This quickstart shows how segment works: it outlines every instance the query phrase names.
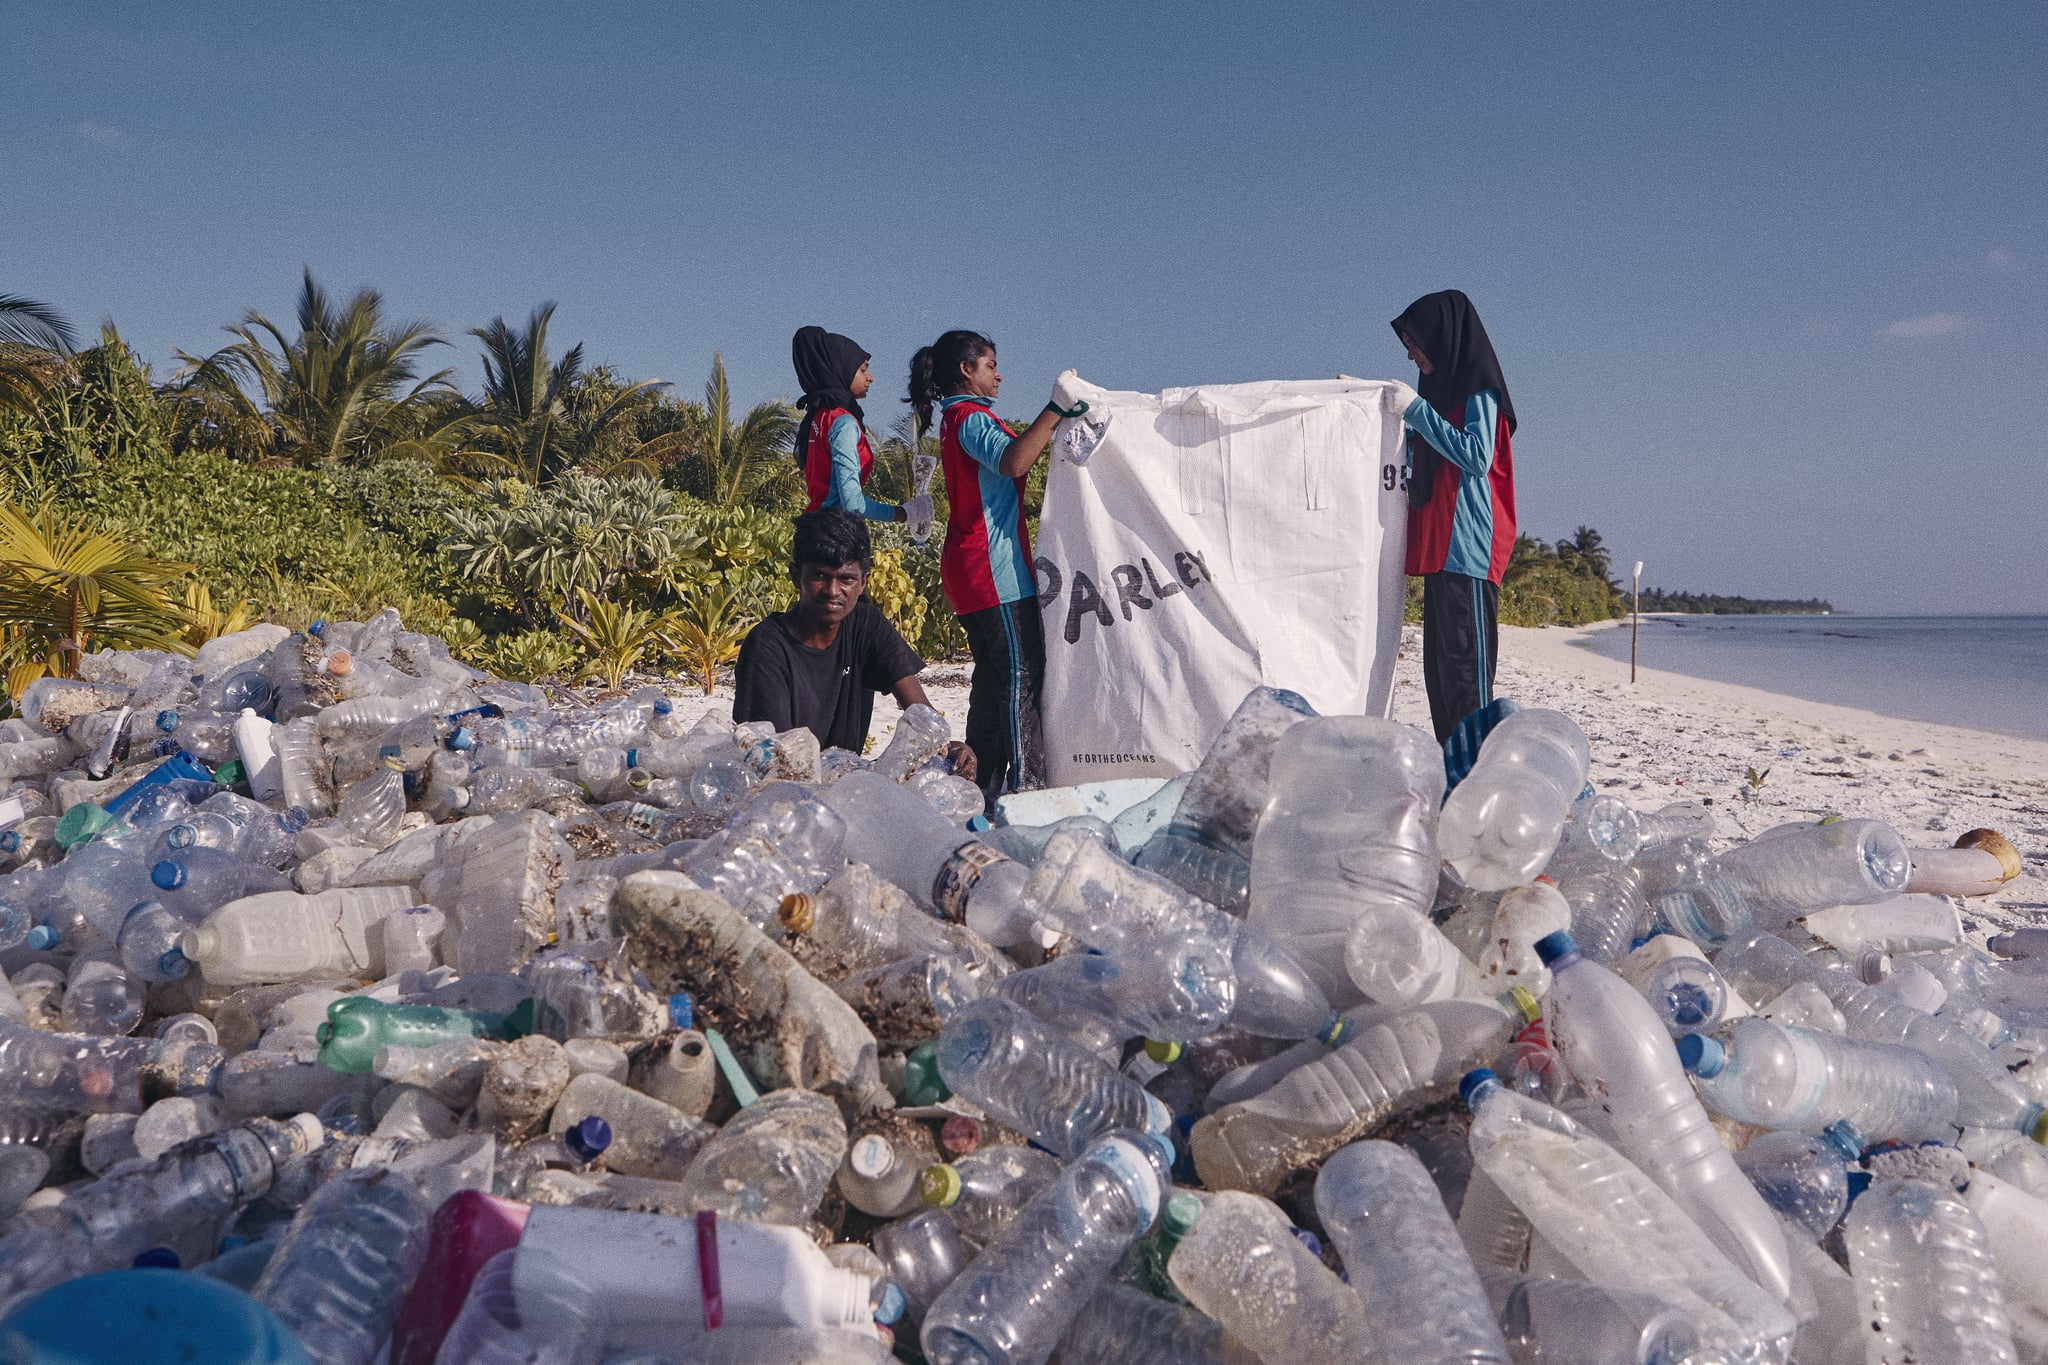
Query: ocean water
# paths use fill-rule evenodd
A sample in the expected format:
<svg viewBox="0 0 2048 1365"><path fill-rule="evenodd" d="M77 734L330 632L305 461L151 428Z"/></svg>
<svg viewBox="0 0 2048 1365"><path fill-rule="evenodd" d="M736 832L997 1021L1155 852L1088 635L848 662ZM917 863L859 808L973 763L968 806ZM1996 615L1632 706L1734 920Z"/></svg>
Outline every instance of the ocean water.
<svg viewBox="0 0 2048 1365"><path fill-rule="evenodd" d="M2048 740L2048 616L1644 616L1638 661L1643 666L1891 715ZM1629 622L1588 631L1581 646L1625 662L1629 655Z"/></svg>

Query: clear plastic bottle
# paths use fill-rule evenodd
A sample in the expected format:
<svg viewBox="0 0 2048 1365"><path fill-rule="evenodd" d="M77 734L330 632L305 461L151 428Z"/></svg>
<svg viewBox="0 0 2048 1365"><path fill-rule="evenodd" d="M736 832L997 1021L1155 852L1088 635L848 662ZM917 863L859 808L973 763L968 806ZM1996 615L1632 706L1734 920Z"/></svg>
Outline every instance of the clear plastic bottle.
<svg viewBox="0 0 2048 1365"><path fill-rule="evenodd" d="M389 1335L404 1296L424 1261L430 1207L411 1179L388 1167L350 1170L322 1184L297 1213L252 1293L294 1332L319 1365L370 1365Z"/></svg>
<svg viewBox="0 0 2048 1365"><path fill-rule="evenodd" d="M1196 1167L1209 1187L1271 1192L1296 1167L1337 1149L1399 1114L1442 1098L1468 1068L1495 1054L1522 1020L1492 1001L1453 999L1419 1004L1366 1025L1344 1043L1294 1070L1262 1093L1217 1108L1194 1124L1190 1140Z"/></svg>
<svg viewBox="0 0 2048 1365"><path fill-rule="evenodd" d="M1768 1132L1753 1139L1736 1154L1736 1162L1767 1202L1790 1223L1805 1230L1815 1242L1823 1238L1839 1223L1849 1204L1848 1166L1858 1160L1866 1141L1850 1124L1838 1120L1817 1134L1790 1131Z"/></svg>
<svg viewBox="0 0 2048 1365"><path fill-rule="evenodd" d="M1609 969L1582 957L1568 934L1554 934L1537 945L1554 977L1544 1008L1550 1037L1578 1082L1599 1098L1615 1124L1616 1146L1656 1181L1747 1274L1782 1303L1791 1295L1790 1256L1779 1221L1734 1163L1697 1098L1658 1018L1641 995Z"/></svg>
<svg viewBox="0 0 2048 1365"><path fill-rule="evenodd" d="M1227 1336L1220 1325L1192 1308L1162 1300L1149 1293L1113 1281L1102 1286L1062 1340L1052 1359L1054 1365L1258 1365L1260 1356Z"/></svg>
<svg viewBox="0 0 2048 1365"><path fill-rule="evenodd" d="M275 755L282 802L287 808L298 808L315 820L328 815L335 809L330 784L323 774L324 756L314 717L309 715L275 727L270 737Z"/></svg>
<svg viewBox="0 0 2048 1365"><path fill-rule="evenodd" d="M353 842L379 850L397 837L405 812L404 771L395 750L380 755L378 770L347 788L341 797L338 816Z"/></svg>
<svg viewBox="0 0 2048 1365"><path fill-rule="evenodd" d="M0 1099L42 1110L96 1113L141 1113L147 1100L166 1093L201 1094L211 1090L224 1058L222 1050L202 1043L51 1032L0 1016Z"/></svg>
<svg viewBox="0 0 2048 1365"><path fill-rule="evenodd" d="M1557 887L1570 909L1570 932L1587 956L1602 962L1614 962L1626 953L1649 909L1633 867L1598 864L1558 870Z"/></svg>
<svg viewBox="0 0 2048 1365"><path fill-rule="evenodd" d="M144 1015L145 998L141 983L131 980L111 952L81 954L74 959L67 974L62 1010L63 1027L70 1033L104 1036L123 1036L133 1031Z"/></svg>
<svg viewBox="0 0 2048 1365"><path fill-rule="evenodd" d="M1782 1026L1757 1017L1739 1018L1720 1035L1692 1034L1678 1041L1678 1055L1707 1105L1722 1116L1768 1128L1815 1131L1837 1120L1847 1120L1857 1131L1876 1141L1951 1140L1956 1132L1957 1091L1947 1073L1917 1049Z"/></svg>
<svg viewBox="0 0 2048 1365"><path fill-rule="evenodd" d="M1629 864L1643 846L1641 817L1621 798L1610 794L1581 794L1574 804L1549 865L1549 872L1560 877L1566 868L1621 867Z"/></svg>
<svg viewBox="0 0 2048 1365"><path fill-rule="evenodd" d="M1508 1352L1481 1281L1427 1169L1410 1149L1382 1141L1365 1141L1341 1149L1325 1162L1315 1181L1315 1209L1364 1308L1374 1351L1387 1359L1426 1365L1509 1365Z"/></svg>
<svg viewBox="0 0 2048 1365"><path fill-rule="evenodd" d="M923 1323L919 1341L932 1365L1018 1365L1045 1360L1137 1237L1153 1224L1171 1182L1168 1155L1150 1136L1113 1132L1092 1144L996 1236L934 1302Z"/></svg>
<svg viewBox="0 0 2048 1365"><path fill-rule="evenodd" d="M1171 821L1137 849L1132 861L1212 905L1242 915L1247 907L1254 838L1270 794L1270 766L1279 739L1290 729L1317 714L1302 696L1282 688L1252 688L1227 721L1187 784Z"/></svg>
<svg viewBox="0 0 2048 1365"><path fill-rule="evenodd" d="M225 850L195 847L155 862L150 869L150 881L155 889L153 897L181 917L198 920L231 901L247 896L292 889L289 877L271 868L246 863Z"/></svg>
<svg viewBox="0 0 2048 1365"><path fill-rule="evenodd" d="M1574 913L1552 879L1541 875L1528 886L1512 889L1503 895L1495 911L1489 940L1476 960L1479 973L1491 994L1503 993L1519 986L1538 998L1547 992L1550 978L1533 945L1553 932L1569 929Z"/></svg>
<svg viewBox="0 0 2048 1365"><path fill-rule="evenodd" d="M777 913L783 927L796 939L799 958L820 975L837 976L913 957L950 957L975 951L963 927L936 919L918 907L900 888L876 875L873 870L858 862L848 864L815 892L798 892L785 897Z"/></svg>
<svg viewBox="0 0 2048 1365"><path fill-rule="evenodd" d="M1688 954L1677 954L1651 966L1638 982L1638 988L1673 1038L1712 1031L1728 1017L1730 993L1726 982L1706 959Z"/></svg>
<svg viewBox="0 0 2048 1365"><path fill-rule="evenodd" d="M1266 1360L1369 1360L1369 1331L1359 1296L1341 1282L1295 1234L1286 1215L1268 1200L1238 1191L1223 1191L1207 1200L1200 1218L1175 1249L1168 1263L1169 1274L1188 1302L1240 1341L1255 1344Z"/></svg>
<svg viewBox="0 0 2048 1365"><path fill-rule="evenodd" d="M777 1090L745 1108L707 1141L683 1179L686 1195L698 1208L749 1221L800 1225L813 1215L847 1152L847 1130L836 1105L823 1095L804 1090Z"/></svg>
<svg viewBox="0 0 2048 1365"><path fill-rule="evenodd" d="M1488 1071L1467 1076L1460 1089L1474 1114L1469 1140L1475 1162L1525 1214L1537 1234L1594 1285L1664 1298L1685 1313L1709 1344L1749 1352L1778 1351L1777 1360L1791 1341L1796 1322L1784 1305L1738 1270L1667 1193L1618 1152L1559 1110L1508 1090Z"/></svg>
<svg viewBox="0 0 2048 1365"><path fill-rule="evenodd" d="M604 1120L613 1135L605 1156L607 1167L623 1174L681 1181L716 1129L701 1118L686 1114L660 1100L605 1076L585 1073L574 1076L555 1103L548 1131L559 1138L591 1116Z"/></svg>
<svg viewBox="0 0 2048 1365"><path fill-rule="evenodd" d="M1144 939L1200 933L1229 943L1237 997L1229 1025L1261 1036L1291 1038L1321 1036L1334 1043L1342 1020L1319 987L1292 955L1257 928L1209 906L1170 883L1126 863L1099 841L1077 832L1062 832L1048 840L1022 894L1021 915L1106 953Z"/></svg>
<svg viewBox="0 0 2048 1365"><path fill-rule="evenodd" d="M850 1205L874 1217L893 1218L926 1207L919 1190L922 1175L938 1158L938 1148L927 1126L885 1113L863 1121L851 1137L845 1159L837 1175L837 1187Z"/></svg>
<svg viewBox="0 0 2048 1365"><path fill-rule="evenodd" d="M950 726L942 714L928 705L920 703L907 708L899 715L890 742L873 760L873 771L892 781L904 782L930 759L943 754L951 738Z"/></svg>
<svg viewBox="0 0 2048 1365"><path fill-rule="evenodd" d="M1714 861L1714 875L1731 887L1754 914L1775 913L1785 922L1806 912L1837 905L1867 904L1889 899L1904 891L1912 865L1904 840L1891 825L1872 819L1838 819L1753 841L1722 852Z"/></svg>
<svg viewBox="0 0 2048 1365"><path fill-rule="evenodd" d="M1252 852L1248 919L1296 957L1333 1003L1341 1008L1359 1002L1362 988L1344 974L1341 953L1367 914L1397 911L1426 916L1439 881L1435 829L1445 781L1441 750L1423 732L1392 722L1358 715L1306 718L1281 735L1271 751L1268 804Z"/></svg>
<svg viewBox="0 0 2048 1365"><path fill-rule="evenodd" d="M59 1282L96 1271L129 1267L141 1253L165 1246L199 1247L198 1255L210 1253L224 1220L266 1193L286 1160L318 1147L325 1139L318 1120L304 1113L288 1123L256 1118L184 1144L152 1162L129 1168L70 1192L62 1202L30 1218L18 1217L0 1237L0 1307Z"/></svg>
<svg viewBox="0 0 2048 1365"><path fill-rule="evenodd" d="M986 996L958 1010L947 1022L937 1049L938 1070L949 1088L1058 1155L1071 1160L1105 1132L1126 1127L1164 1134L1171 1119L1161 1104L1138 1085L1009 1000Z"/></svg>
<svg viewBox="0 0 2048 1365"><path fill-rule="evenodd" d="M1494 994L1475 966L1426 914L1391 905L1362 907L1345 952L1345 965L1354 984L1368 1002L1387 1005L1451 998L1487 998Z"/></svg>
<svg viewBox="0 0 2048 1365"><path fill-rule="evenodd" d="M929 1209L881 1226L872 1236L873 1249L884 1264L890 1281L902 1294L906 1303L899 1326L914 1333L921 1325L936 1299L961 1275L977 1254L978 1247L965 1239L946 1210Z"/></svg>
<svg viewBox="0 0 2048 1365"><path fill-rule="evenodd" d="M593 1365L603 1353L603 1328L591 1302L590 1289L565 1259L537 1247L509 1248L494 1255L478 1273L435 1359L436 1365Z"/></svg>
<svg viewBox="0 0 2048 1365"><path fill-rule="evenodd" d="M1467 885L1477 890L1500 890L1528 883L1542 869L1556 849L1566 819L1585 784L1590 758L1585 738L1577 725L1562 712L1528 707L1504 717L1489 735L1471 772L1446 799L1438 826L1439 851Z"/></svg>
<svg viewBox="0 0 2048 1365"><path fill-rule="evenodd" d="M1871 1330L1865 1341L1868 1359L1885 1362L1923 1362L1927 1365L2016 1365L2018 1358L1986 1232L1966 1202L1951 1190L1926 1181L1879 1179L1858 1198L1848 1214L1844 1238L1862 1317Z"/></svg>
<svg viewBox="0 0 2048 1365"><path fill-rule="evenodd" d="M855 772L820 790L818 796L845 821L844 856L869 865L876 873L909 893L919 904L969 926L1000 947L1023 942L1030 933L1030 921L1018 914L1018 904L1029 870L999 854L950 821L913 792L876 772Z"/></svg>
<svg viewBox="0 0 2048 1365"><path fill-rule="evenodd" d="M979 1245L992 1240L1023 1206L1057 1178L1062 1166L1051 1155L1039 1149L1005 1144L979 1148L948 1163L931 1164L919 1176L918 1189L921 1200L932 1208L945 1210L963 1235Z"/></svg>
<svg viewBox="0 0 2048 1365"><path fill-rule="evenodd" d="M1489 1284L1504 1335L1518 1365L1682 1365L1725 1357L1697 1355L1702 1346L1700 1334L1685 1314L1668 1302L1651 1295L1564 1278L1517 1276L1502 1278Z"/></svg>
<svg viewBox="0 0 2048 1365"><path fill-rule="evenodd" d="M180 938L179 950L202 971L210 985L227 986L380 975L372 930L381 920L415 903L410 887L343 888L311 896L279 891L230 902Z"/></svg>
<svg viewBox="0 0 2048 1365"><path fill-rule="evenodd" d="M1116 1042L1139 1038L1186 1043L1210 1035L1225 1025L1235 1006L1235 980L1227 943L1197 934L1183 938L1157 938L1130 944L1109 953L1070 953L1038 967L1009 975L986 988L1058 1026L1073 1012L1111 1023Z"/></svg>

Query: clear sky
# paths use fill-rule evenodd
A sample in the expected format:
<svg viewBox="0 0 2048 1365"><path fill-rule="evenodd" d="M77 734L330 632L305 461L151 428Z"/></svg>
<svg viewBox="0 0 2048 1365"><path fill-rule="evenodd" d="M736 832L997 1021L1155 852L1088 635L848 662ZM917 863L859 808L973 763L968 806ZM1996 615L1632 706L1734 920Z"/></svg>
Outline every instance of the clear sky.
<svg viewBox="0 0 2048 1365"><path fill-rule="evenodd" d="M1473 296L1497 344L1522 423L1515 450L1523 527L1548 539L1590 522L1656 586L1757 595L1823 595L1852 610L2043 611L2048 578L2048 7L2040 4L1187 4L897 5L406 3L0 3L9 118L0 140L0 290L52 301L86 329L108 318L166 375L175 349L211 350L250 308L287 320L302 264L337 291L375 284L397 315L441 324L466 382L478 371L468 328L557 299L556 337L634 376L659 375L694 393L720 349L743 398L789 393L788 333L814 321L862 340L893 398L911 350L951 325L981 328L999 341L1007 410L1029 413L1062 367L1125 388L1345 373L1413 379L1386 323L1416 294L1455 285Z"/></svg>

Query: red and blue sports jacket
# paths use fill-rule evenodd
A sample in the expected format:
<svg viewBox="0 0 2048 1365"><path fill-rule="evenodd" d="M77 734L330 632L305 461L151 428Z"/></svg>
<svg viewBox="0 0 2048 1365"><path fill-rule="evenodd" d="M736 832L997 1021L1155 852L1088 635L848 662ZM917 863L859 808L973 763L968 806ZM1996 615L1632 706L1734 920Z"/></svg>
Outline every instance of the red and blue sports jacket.
<svg viewBox="0 0 2048 1365"><path fill-rule="evenodd" d="M1500 583L1511 556L1517 535L1510 433L1496 393L1489 388L1464 401L1446 421L1424 398L1413 399L1403 414L1404 425L1422 436L1446 463L1436 473L1427 503L1409 509L1405 573L1412 575L1450 572Z"/></svg>
<svg viewBox="0 0 2048 1365"><path fill-rule="evenodd" d="M863 489L871 471L874 457L866 431L860 421L847 409L833 408L815 414L803 463L807 493L807 513L825 507L839 508L870 521L894 521L898 508L894 505L865 497Z"/></svg>
<svg viewBox="0 0 2048 1365"><path fill-rule="evenodd" d="M951 607L961 615L1035 597L1036 588L1023 504L1025 479L1003 477L999 465L1015 434L993 414L985 400L968 394L945 397L940 426L941 465L950 507L941 560L941 581Z"/></svg>

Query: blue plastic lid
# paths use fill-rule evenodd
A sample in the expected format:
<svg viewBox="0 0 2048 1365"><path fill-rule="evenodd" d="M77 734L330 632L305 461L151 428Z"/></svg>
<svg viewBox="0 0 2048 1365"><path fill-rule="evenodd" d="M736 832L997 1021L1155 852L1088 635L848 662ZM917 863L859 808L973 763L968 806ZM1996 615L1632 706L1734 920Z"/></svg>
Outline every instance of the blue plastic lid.
<svg viewBox="0 0 2048 1365"><path fill-rule="evenodd" d="M284 812L279 818L281 824L295 833L305 828L310 821L310 817L307 811L302 807L294 806Z"/></svg>
<svg viewBox="0 0 2048 1365"><path fill-rule="evenodd" d="M327 623L322 619L315 619L307 628L306 633L310 636L318 638L324 634Z"/></svg>
<svg viewBox="0 0 2048 1365"><path fill-rule="evenodd" d="M907 1308L907 1299L903 1291L894 1282L888 1282L884 1285L880 1301L873 1314L875 1321L885 1326L892 1325L900 1320Z"/></svg>
<svg viewBox="0 0 2048 1365"><path fill-rule="evenodd" d="M667 1006L672 1025L680 1029L689 1029L693 1027L694 1011L693 997L687 992L676 992L668 997Z"/></svg>
<svg viewBox="0 0 2048 1365"><path fill-rule="evenodd" d="M987 831L993 827L992 823L985 814L975 814L966 823L966 829L978 833Z"/></svg>
<svg viewBox="0 0 2048 1365"><path fill-rule="evenodd" d="M1291 1228L1292 1236L1318 1258L1322 1256L1323 1247L1319 1238L1310 1230L1296 1226Z"/></svg>
<svg viewBox="0 0 2048 1365"><path fill-rule="evenodd" d="M583 1162L593 1161L607 1150L613 1141L612 1129L606 1120L599 1116L589 1115L568 1128L563 1139L564 1145Z"/></svg>
<svg viewBox="0 0 2048 1365"><path fill-rule="evenodd" d="M1538 939L1534 946L1541 962L1547 967L1566 965L1579 958L1580 954L1575 941L1568 931L1560 930Z"/></svg>
<svg viewBox="0 0 2048 1365"><path fill-rule="evenodd" d="M1459 1085L1460 1100L1470 1108L1475 1106L1475 1099L1489 1089L1500 1085L1499 1077L1489 1068L1477 1068L1467 1073L1461 1079Z"/></svg>
<svg viewBox="0 0 2048 1365"><path fill-rule="evenodd" d="M154 722L157 729L166 734L172 733L177 729L180 722L179 713L173 709L165 709L158 712Z"/></svg>
<svg viewBox="0 0 2048 1365"><path fill-rule="evenodd" d="M628 768L638 767L640 749L636 748L627 748L625 752L625 763Z"/></svg>
<svg viewBox="0 0 2048 1365"><path fill-rule="evenodd" d="M10 829L0 834L0 851L9 852L19 851L20 843L20 835L18 831Z"/></svg>
<svg viewBox="0 0 2048 1365"><path fill-rule="evenodd" d="M167 1246L157 1246L141 1252L134 1258L133 1267L140 1269L153 1268L175 1270L182 1268L182 1261L177 1252Z"/></svg>
<svg viewBox="0 0 2048 1365"><path fill-rule="evenodd" d="M653 714L659 716L665 716L673 713L673 703L664 695L656 699L652 705Z"/></svg>
<svg viewBox="0 0 2048 1365"><path fill-rule="evenodd" d="M187 879L187 871L183 864L175 860L166 859L156 863L151 870L150 877L152 884L161 889L169 890L181 887Z"/></svg>
<svg viewBox="0 0 2048 1365"><path fill-rule="evenodd" d="M1840 1155L1845 1162L1858 1160L1867 1143L1862 1134L1845 1118L1830 1124L1820 1132L1820 1138L1830 1149Z"/></svg>
<svg viewBox="0 0 2048 1365"><path fill-rule="evenodd" d="M33 950L44 951L51 949L57 944L59 937L57 930L46 924L32 927L25 939L26 945Z"/></svg>
<svg viewBox="0 0 2048 1365"><path fill-rule="evenodd" d="M447 741L447 747L456 751L465 751L474 747L476 740L474 732L466 726L458 726L449 737Z"/></svg>
<svg viewBox="0 0 2048 1365"><path fill-rule="evenodd" d="M1686 1034L1677 1041L1677 1052L1682 1065L1693 1074L1708 1078L1719 1075L1726 1067L1726 1049L1720 1041L1703 1034Z"/></svg>

